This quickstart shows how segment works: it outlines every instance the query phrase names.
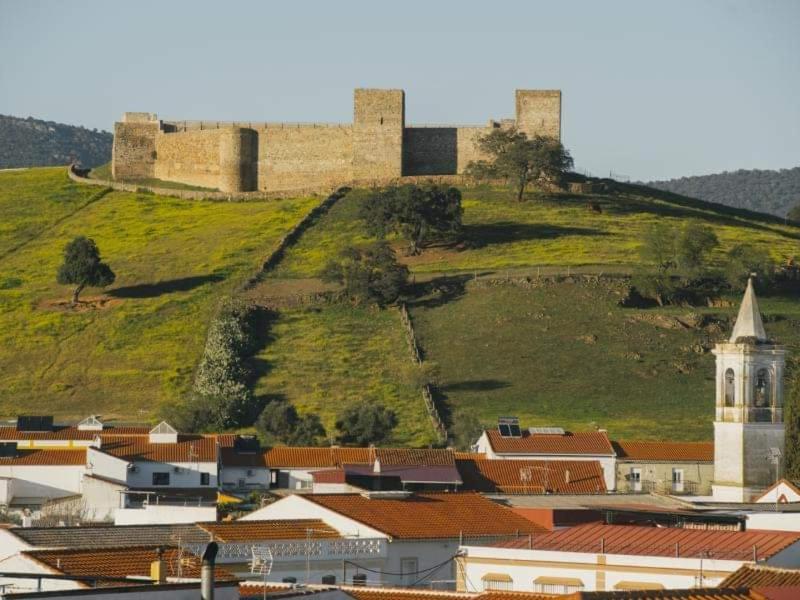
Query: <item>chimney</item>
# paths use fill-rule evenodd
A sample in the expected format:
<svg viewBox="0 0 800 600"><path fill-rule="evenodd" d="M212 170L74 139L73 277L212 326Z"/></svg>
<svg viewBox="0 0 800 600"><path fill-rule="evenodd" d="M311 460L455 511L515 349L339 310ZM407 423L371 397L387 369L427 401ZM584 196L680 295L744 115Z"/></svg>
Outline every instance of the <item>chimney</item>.
<svg viewBox="0 0 800 600"><path fill-rule="evenodd" d="M215 584L214 570L215 568L215 561L218 550L218 544L215 542L210 542L206 547L202 557L201 574L201 600L214 600Z"/></svg>
<svg viewBox="0 0 800 600"><path fill-rule="evenodd" d="M150 577L153 582L157 584L166 583L166 567L163 558L163 551L160 547L156 549L156 560L153 561L150 566Z"/></svg>

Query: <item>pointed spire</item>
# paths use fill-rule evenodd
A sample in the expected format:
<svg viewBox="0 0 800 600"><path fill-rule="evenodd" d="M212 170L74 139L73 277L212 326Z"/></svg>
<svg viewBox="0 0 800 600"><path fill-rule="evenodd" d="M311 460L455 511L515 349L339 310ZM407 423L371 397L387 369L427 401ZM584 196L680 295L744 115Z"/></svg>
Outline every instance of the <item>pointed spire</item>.
<svg viewBox="0 0 800 600"><path fill-rule="evenodd" d="M758 341L765 342L767 339L754 290L752 284L752 278L748 278L747 286L730 340L731 343L735 343L740 338L754 338Z"/></svg>

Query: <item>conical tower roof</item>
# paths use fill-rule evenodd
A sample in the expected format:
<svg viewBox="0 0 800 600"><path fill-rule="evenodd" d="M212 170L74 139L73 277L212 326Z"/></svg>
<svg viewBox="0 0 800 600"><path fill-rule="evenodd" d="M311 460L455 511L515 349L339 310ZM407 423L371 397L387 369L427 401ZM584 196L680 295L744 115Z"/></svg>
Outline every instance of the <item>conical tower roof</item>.
<svg viewBox="0 0 800 600"><path fill-rule="evenodd" d="M755 338L757 341L764 342L768 341L764 328L755 293L752 284L752 278L749 278L747 285L734 328L729 341L734 344L739 338Z"/></svg>

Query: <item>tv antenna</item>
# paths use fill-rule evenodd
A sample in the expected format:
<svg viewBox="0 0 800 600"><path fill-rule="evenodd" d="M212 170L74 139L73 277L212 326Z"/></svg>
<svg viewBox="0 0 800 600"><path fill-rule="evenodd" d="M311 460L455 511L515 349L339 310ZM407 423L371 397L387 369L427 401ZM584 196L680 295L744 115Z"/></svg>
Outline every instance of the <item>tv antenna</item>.
<svg viewBox="0 0 800 600"><path fill-rule="evenodd" d="M250 570L252 574L258 574L262 575L262 598L265 600L267 595L267 588L266 583L273 564L273 556L270 547L265 545L252 545L251 550L252 557L251 559Z"/></svg>

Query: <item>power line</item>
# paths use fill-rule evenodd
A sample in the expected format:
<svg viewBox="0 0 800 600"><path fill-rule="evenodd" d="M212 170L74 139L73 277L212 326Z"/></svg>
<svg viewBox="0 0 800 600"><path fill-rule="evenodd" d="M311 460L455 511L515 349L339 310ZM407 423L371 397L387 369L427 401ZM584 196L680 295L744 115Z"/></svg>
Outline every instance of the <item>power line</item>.
<svg viewBox="0 0 800 600"><path fill-rule="evenodd" d="M392 576L417 575L437 569L455 559L459 554L457 553L439 564L423 569L419 569L415 571L397 573L367 568L360 565L354 562L345 560L344 563L347 564L352 565L361 570L373 573Z"/></svg>

